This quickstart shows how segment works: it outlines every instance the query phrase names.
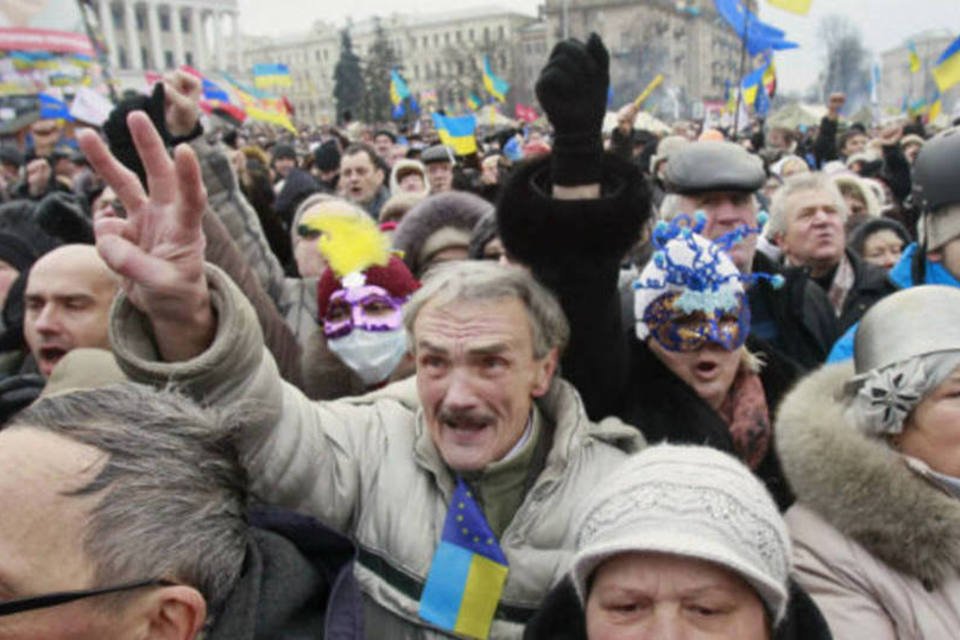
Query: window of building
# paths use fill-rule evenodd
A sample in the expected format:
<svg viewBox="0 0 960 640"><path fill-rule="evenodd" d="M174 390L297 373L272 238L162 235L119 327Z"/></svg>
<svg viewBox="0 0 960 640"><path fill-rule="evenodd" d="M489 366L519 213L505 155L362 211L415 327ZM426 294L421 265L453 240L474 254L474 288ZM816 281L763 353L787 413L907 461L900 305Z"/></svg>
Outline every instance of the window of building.
<svg viewBox="0 0 960 640"><path fill-rule="evenodd" d="M439 46L439 34L436 34L436 32L433 36L433 42L434 46Z"/></svg>
<svg viewBox="0 0 960 640"><path fill-rule="evenodd" d="M192 52L188 51L185 54L185 63L190 66L194 66L194 57Z"/></svg>
<svg viewBox="0 0 960 640"><path fill-rule="evenodd" d="M425 80L430 80L432 76L431 71L431 69L429 65L425 65L424 70Z"/></svg>
<svg viewBox="0 0 960 640"><path fill-rule="evenodd" d="M463 66L463 62L458 60L456 63L457 71L457 75L462 75L464 72Z"/></svg>
<svg viewBox="0 0 960 640"><path fill-rule="evenodd" d="M498 40L503 40L505 37L505 31L503 26L502 25L498 27Z"/></svg>
<svg viewBox="0 0 960 640"><path fill-rule="evenodd" d="M174 53L170 50L164 50L164 68L171 69L175 67Z"/></svg>
<svg viewBox="0 0 960 640"><path fill-rule="evenodd" d="M145 17L143 13L138 10L135 14L136 22L136 26L138 31L143 31L145 28Z"/></svg>
<svg viewBox="0 0 960 640"><path fill-rule="evenodd" d="M191 21L189 15L184 13L180 13L180 24L181 32L188 35L191 31Z"/></svg>
<svg viewBox="0 0 960 640"><path fill-rule="evenodd" d="M422 44L423 48L428 48L429 46L429 40L428 36L423 36L422 40Z"/></svg>
<svg viewBox="0 0 960 640"><path fill-rule="evenodd" d="M455 34L455 39L457 43L463 42L462 41L462 33L459 29Z"/></svg>
<svg viewBox="0 0 960 640"><path fill-rule="evenodd" d="M475 38L474 29L470 28L468 32L468 35L469 41L473 42Z"/></svg>
<svg viewBox="0 0 960 640"><path fill-rule="evenodd" d="M111 18L113 26L115 30L123 29L124 27L123 7L116 5L111 5Z"/></svg>
<svg viewBox="0 0 960 640"><path fill-rule="evenodd" d="M415 64L413 66L413 71L414 79L419 79L419 65Z"/></svg>
<svg viewBox="0 0 960 640"><path fill-rule="evenodd" d="M170 14L165 12L160 12L159 15L160 28L162 32L170 32L171 28Z"/></svg>
<svg viewBox="0 0 960 640"><path fill-rule="evenodd" d="M450 36L449 32L445 32L444 35L444 42L445 44L449 44L450 42Z"/></svg>
<svg viewBox="0 0 960 640"><path fill-rule="evenodd" d="M121 46L117 48L118 60L118 64L121 69L126 69L130 67L129 62L127 57L127 53L125 48Z"/></svg>
<svg viewBox="0 0 960 640"><path fill-rule="evenodd" d="M483 38L485 43L489 43L490 39L490 34L489 29L490 28L485 26L484 29L484 38Z"/></svg>
<svg viewBox="0 0 960 640"><path fill-rule="evenodd" d="M140 56L141 54L141 66L146 69L150 68L148 52L146 47L141 47Z"/></svg>

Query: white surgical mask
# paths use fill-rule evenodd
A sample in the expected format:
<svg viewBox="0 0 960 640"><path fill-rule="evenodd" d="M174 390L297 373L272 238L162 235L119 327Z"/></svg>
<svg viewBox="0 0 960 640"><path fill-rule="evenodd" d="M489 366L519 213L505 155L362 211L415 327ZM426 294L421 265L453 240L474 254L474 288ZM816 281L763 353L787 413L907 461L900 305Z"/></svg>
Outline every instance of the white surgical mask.
<svg viewBox="0 0 960 640"><path fill-rule="evenodd" d="M338 358L359 376L368 387L385 381L394 370L407 352L407 342L404 328L388 331L371 331L355 328L345 336L327 340L328 347Z"/></svg>

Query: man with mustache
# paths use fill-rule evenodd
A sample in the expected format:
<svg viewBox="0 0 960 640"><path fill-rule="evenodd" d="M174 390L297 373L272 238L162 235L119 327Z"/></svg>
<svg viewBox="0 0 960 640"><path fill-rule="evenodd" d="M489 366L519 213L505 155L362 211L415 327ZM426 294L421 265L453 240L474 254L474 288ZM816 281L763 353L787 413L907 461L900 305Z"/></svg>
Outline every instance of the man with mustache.
<svg viewBox="0 0 960 640"><path fill-rule="evenodd" d="M366 626L374 637L441 637L437 629L453 630L430 612L435 574L447 568L440 539L467 497L477 505L485 536L471 535L474 545L489 546L508 569L484 614L490 638L518 637L548 590L561 577L571 554L576 505L628 454L644 443L636 430L614 419L589 423L576 391L553 375L568 335L567 323L555 299L525 271L487 263L455 262L438 270L407 303L404 321L416 366L417 402L410 404L383 395L315 404L281 379L263 345L252 308L220 270L203 263L203 240L200 224L205 198L195 157L189 147L177 147L172 160L144 113L131 113L127 121L149 177L149 194L110 154L95 135L83 134L81 144L91 163L124 201L129 217L97 222L98 249L110 267L125 278L124 291L111 319L112 343L122 370L137 381L163 386L174 380L207 405L253 401L267 420L240 435L242 455L258 499L298 509L355 538L361 548L356 573L366 600ZM607 68L606 52L597 38L586 45L567 42L557 55ZM601 75L590 89L590 100L604 100L607 82ZM649 210L644 194L635 209Z"/></svg>

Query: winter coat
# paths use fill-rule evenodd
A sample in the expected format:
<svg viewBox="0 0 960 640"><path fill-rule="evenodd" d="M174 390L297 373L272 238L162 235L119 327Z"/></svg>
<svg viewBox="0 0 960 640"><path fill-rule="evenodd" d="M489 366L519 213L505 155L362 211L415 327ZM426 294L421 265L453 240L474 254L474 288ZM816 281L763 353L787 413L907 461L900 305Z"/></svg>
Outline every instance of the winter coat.
<svg viewBox="0 0 960 640"><path fill-rule="evenodd" d="M245 198L239 187L239 183L227 157L219 147L209 144L200 137L191 142L199 160L210 207L224 224L240 251L248 266L257 276L266 292L275 303L297 341L303 346L317 322L316 278L287 278L283 268L267 242L256 212Z"/></svg>
<svg viewBox="0 0 960 640"><path fill-rule="evenodd" d="M854 284L844 301L842 310L838 320L841 333L856 324L872 305L898 289L885 270L869 263L864 260L850 249L846 249L845 253L853 268L854 274Z"/></svg>
<svg viewBox="0 0 960 640"><path fill-rule="evenodd" d="M951 639L960 636L960 501L933 485L882 440L864 436L846 419L844 402L838 399L845 382L854 374L850 363L823 367L799 384L782 404L776 429L778 449L786 476L798 499L786 517L794 544L796 578L818 604L836 638L868 638L872 640Z"/></svg>
<svg viewBox="0 0 960 640"><path fill-rule="evenodd" d="M562 375L573 384L582 397L589 416L595 420L611 414L637 427L648 441L668 440L678 443L706 444L734 454L733 440L725 421L686 384L669 371L637 338L633 327L623 328L618 281L621 259L636 239L648 213L646 187L633 166L609 154L605 156L601 197L593 200L555 200L549 197L549 155L520 167L508 183L497 213L501 238L509 253L531 268L536 277L556 294L571 326L570 341L561 362ZM768 365L760 372L771 416L782 395L799 373L797 368L753 340L749 346L762 350ZM783 510L792 502L772 446L757 470Z"/></svg>
<svg viewBox="0 0 960 640"><path fill-rule="evenodd" d="M278 377L273 360L265 352L252 309L229 280L216 267L207 266L207 276L219 324L212 345L196 359L181 363L159 362L148 324L122 293L112 311L110 333L119 365L132 380L163 386L173 382L207 404L219 405L243 401L257 408L264 418L238 439L251 482L251 490L259 499L314 516L326 525L354 538L361 551L355 574L365 595L368 637L401 638L440 637L417 618L419 600L445 520L455 480L434 447L420 410L383 396L314 403ZM516 638L551 586L559 580L572 558L575 506L629 454L644 445L636 430L612 418L597 424L588 421L578 396L569 384L557 379L545 397L537 401L535 420L541 420L544 448L541 472L531 478L529 491L499 540L511 568L492 627L492 638Z"/></svg>
<svg viewBox="0 0 960 640"><path fill-rule="evenodd" d="M221 613L213 619L212 627L203 637L207 640L268 640L278 638L293 638L337 640L358 640L364 637L362 597L352 571L357 549L348 539L324 527L311 518L276 508L258 506L250 514L250 536L243 571L227 598Z"/></svg>
<svg viewBox="0 0 960 640"><path fill-rule="evenodd" d="M549 593L542 607L526 627L523 636L524 640L587 640L586 621L584 612L570 578L566 578ZM789 601L786 616L774 632L771 640L831 640L832 636L822 615L808 594L791 580Z"/></svg>
<svg viewBox="0 0 960 640"><path fill-rule="evenodd" d="M276 361L282 377L296 386L301 386L301 349L295 337L276 307L246 262L220 219L214 215L204 215L202 223L206 240L205 259L221 268L232 278L255 308L264 337L265 343Z"/></svg>
<svg viewBox="0 0 960 640"><path fill-rule="evenodd" d="M824 291L800 269L784 269L758 250L753 263L753 273L780 273L785 279L784 285L778 290L761 283L748 289L748 298L751 310L751 334L764 340L780 354L806 370L818 367L826 358L830 348L840 334L835 313Z"/></svg>

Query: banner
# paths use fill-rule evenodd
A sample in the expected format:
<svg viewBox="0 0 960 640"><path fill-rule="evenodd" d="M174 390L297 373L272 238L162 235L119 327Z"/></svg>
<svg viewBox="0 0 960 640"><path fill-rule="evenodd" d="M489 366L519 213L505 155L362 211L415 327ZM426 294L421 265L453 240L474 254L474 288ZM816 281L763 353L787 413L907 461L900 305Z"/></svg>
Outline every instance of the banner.
<svg viewBox="0 0 960 640"><path fill-rule="evenodd" d="M15 2L0 2L0 94L36 94L48 87L57 87L71 90L84 86L95 86L101 83L102 71L96 60L96 52L87 35L78 3L74 0L35 0Z"/></svg>

